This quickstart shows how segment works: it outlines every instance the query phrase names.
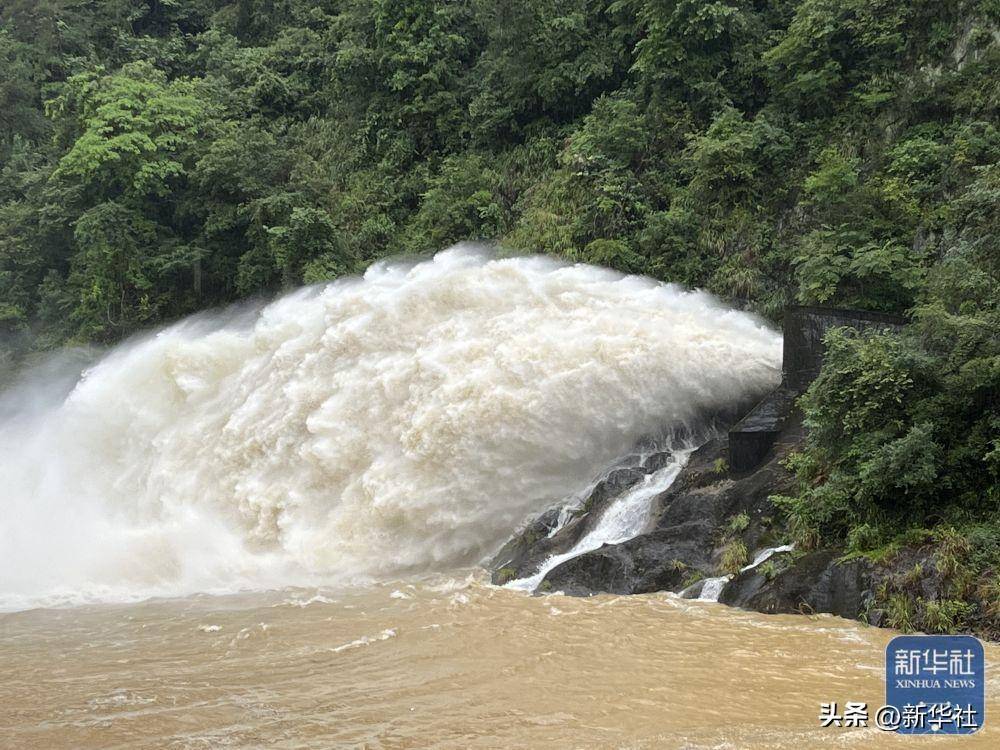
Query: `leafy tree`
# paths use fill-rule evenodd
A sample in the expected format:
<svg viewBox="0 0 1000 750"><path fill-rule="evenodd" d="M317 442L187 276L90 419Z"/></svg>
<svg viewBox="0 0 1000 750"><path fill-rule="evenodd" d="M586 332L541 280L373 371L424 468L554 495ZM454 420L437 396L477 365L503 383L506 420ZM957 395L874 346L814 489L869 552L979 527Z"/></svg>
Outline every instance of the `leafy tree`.
<svg viewBox="0 0 1000 750"><path fill-rule="evenodd" d="M155 259L149 255L149 248L156 244L157 227L138 213L110 200L86 211L77 221L74 234L78 250L73 260L69 284L76 293L77 301L70 318L78 325L80 334L88 339L111 339L155 318L157 303L153 283Z"/></svg>
<svg viewBox="0 0 1000 750"><path fill-rule="evenodd" d="M173 183L185 176L190 160L191 146L205 125L210 110L199 97L196 82L185 79L167 81L165 75L146 62L140 61L125 66L119 74L108 74L101 68L71 77L58 96L48 103L48 113L56 123L58 140L70 146L60 160L54 176L69 181L79 181L85 189L99 195L111 197L122 194L137 199L148 197L162 198L170 192Z"/></svg>
<svg viewBox="0 0 1000 750"><path fill-rule="evenodd" d="M296 207L292 209L288 224L268 228L271 249L277 265L281 270L286 283L302 280L309 283L337 277L355 270L355 259L350 256L350 248L340 239L339 234L329 216L323 211L311 208Z"/></svg>
<svg viewBox="0 0 1000 750"><path fill-rule="evenodd" d="M501 176L482 156L474 155L469 157L449 157L444 160L440 170L429 182L429 188L423 197L420 208L415 217L406 241L412 251L427 252L464 239L491 240L504 234L510 217L499 196Z"/></svg>

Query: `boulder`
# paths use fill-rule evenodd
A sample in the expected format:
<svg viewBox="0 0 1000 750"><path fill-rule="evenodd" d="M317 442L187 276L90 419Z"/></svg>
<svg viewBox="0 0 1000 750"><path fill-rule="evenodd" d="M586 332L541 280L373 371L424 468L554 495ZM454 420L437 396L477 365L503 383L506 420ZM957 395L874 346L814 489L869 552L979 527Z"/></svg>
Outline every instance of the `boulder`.
<svg viewBox="0 0 1000 750"><path fill-rule="evenodd" d="M568 595L585 596L597 593L630 594L679 589L695 570L701 573L710 565L704 540L709 528L693 525L656 530L619 544L607 545L564 562L549 571L540 587L544 591L560 591Z"/></svg>
<svg viewBox="0 0 1000 750"><path fill-rule="evenodd" d="M510 580L529 576L535 573L543 562L551 556L565 553L593 528L609 502L642 480L645 476L658 470L667 464L671 455L669 452L655 452L646 456L631 456L609 471L592 487L578 507L569 509L570 519L553 535L564 510L557 508L550 509L530 522L507 542L494 557L489 565L492 583L502 585Z"/></svg>
<svg viewBox="0 0 1000 750"><path fill-rule="evenodd" d="M871 586L872 566L860 560L839 562L840 551L835 550L819 550L791 560L788 553L774 557L780 569L769 579L760 566L739 574L725 585L719 599L720 603L766 613L827 613L855 619L864 611Z"/></svg>

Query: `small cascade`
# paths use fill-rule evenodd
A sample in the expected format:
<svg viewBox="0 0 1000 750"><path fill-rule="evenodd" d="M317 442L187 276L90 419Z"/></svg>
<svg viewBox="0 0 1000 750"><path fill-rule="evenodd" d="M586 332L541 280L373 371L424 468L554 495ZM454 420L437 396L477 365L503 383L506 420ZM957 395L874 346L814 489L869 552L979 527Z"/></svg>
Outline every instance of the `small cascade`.
<svg viewBox="0 0 1000 750"><path fill-rule="evenodd" d="M703 601L717 602L725 585L732 577L731 575L723 576L705 579L702 583L701 591L696 600Z"/></svg>
<svg viewBox="0 0 1000 750"><path fill-rule="evenodd" d="M696 588L700 586L700 594L696 597L698 601L718 602L725 585L734 577L733 574L705 579L684 589L678 594L683 598L689 598L688 593L693 593ZM791 544L776 547L766 548L758 552L751 563L741 568L740 573L754 569L776 554L791 551L795 546Z"/></svg>
<svg viewBox="0 0 1000 750"><path fill-rule="evenodd" d="M792 551L795 546L791 544L776 547L766 548L759 552L751 563L741 569L741 573L757 567L774 555L785 552Z"/></svg>
<svg viewBox="0 0 1000 750"><path fill-rule="evenodd" d="M651 504L655 497L669 488L687 461L694 448L690 447L675 451L666 466L647 476L640 482L622 492L606 509L596 526L578 541L574 547L567 552L549 557L532 576L514 580L505 585L509 588L534 591L550 571L562 563L608 544L617 544L633 538L644 530L650 519Z"/></svg>

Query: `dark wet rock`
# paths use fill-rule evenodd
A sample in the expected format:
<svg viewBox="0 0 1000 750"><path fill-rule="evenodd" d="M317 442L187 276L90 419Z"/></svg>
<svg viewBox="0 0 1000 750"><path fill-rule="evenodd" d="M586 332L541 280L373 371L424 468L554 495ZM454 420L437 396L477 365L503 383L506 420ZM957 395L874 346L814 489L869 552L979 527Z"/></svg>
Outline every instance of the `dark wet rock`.
<svg viewBox="0 0 1000 750"><path fill-rule="evenodd" d="M794 479L781 463L790 451L798 447L804 435L799 415L793 414L769 452L767 460L753 472L735 476L728 470L728 445L724 436L711 440L693 453L687 465L670 488L656 499L656 527L664 528L696 521L709 524L717 530L735 515L746 513L750 525L740 534L740 538L750 551L774 544L774 509L769 497L791 491Z"/></svg>
<svg viewBox="0 0 1000 750"><path fill-rule="evenodd" d="M538 565L551 554L552 545L547 543L549 534L556 528L560 514L558 507L547 511L532 521L519 533L513 536L500 550L495 556L491 564L492 582L497 585L502 585L522 575L519 571Z"/></svg>
<svg viewBox="0 0 1000 750"><path fill-rule="evenodd" d="M570 518L557 534L552 535L562 511L557 507L545 512L512 537L494 557L490 565L493 583L500 585L514 579L530 576L535 573L543 562L550 557L570 550L596 523L610 501L641 481L648 475L667 465L672 454L668 452L656 452L644 457L637 455L625 460L620 466L611 470L592 488L578 508L571 511Z"/></svg>
<svg viewBox="0 0 1000 750"><path fill-rule="evenodd" d="M647 456L641 465L645 473L654 473L666 467L671 462L673 455L672 451L660 451Z"/></svg>
<svg viewBox="0 0 1000 750"><path fill-rule="evenodd" d="M640 467L627 467L613 470L595 486L586 500L582 508L585 513L603 507L609 499L617 496L643 479L648 472Z"/></svg>
<svg viewBox="0 0 1000 750"><path fill-rule="evenodd" d="M725 585L719 599L721 603L765 613L828 613L855 619L865 610L870 591L872 571L870 565L860 560L838 561L841 554L838 550L821 550L797 557L786 554L774 557L779 569L769 578L765 573L766 567L760 566L739 574Z"/></svg>
<svg viewBox="0 0 1000 750"><path fill-rule="evenodd" d="M580 595L602 592L621 594L668 590L678 591L695 576L709 577L717 575L725 544L735 538L752 554L755 550L776 544L774 509L768 497L791 489L792 477L780 463L802 438L801 420L793 414L771 449L767 460L757 470L734 477L728 470L728 444L724 436L712 438L693 453L672 486L653 500L652 516L654 520L649 531L623 543L593 551L567 561L549 571L544 580L542 589ZM733 517L745 513L747 525L736 534L727 534L727 527Z"/></svg>
<svg viewBox="0 0 1000 750"><path fill-rule="evenodd" d="M661 529L619 544L607 545L569 560L552 569L545 577L541 589L547 591L560 591L568 595L584 596L600 592L619 594L644 593L681 588L693 573L709 566L705 546L700 540L696 529L679 527L671 529Z"/></svg>
<svg viewBox="0 0 1000 750"><path fill-rule="evenodd" d="M701 595L704 588L705 584L708 579L702 578L685 587L679 592L684 599L698 599Z"/></svg>

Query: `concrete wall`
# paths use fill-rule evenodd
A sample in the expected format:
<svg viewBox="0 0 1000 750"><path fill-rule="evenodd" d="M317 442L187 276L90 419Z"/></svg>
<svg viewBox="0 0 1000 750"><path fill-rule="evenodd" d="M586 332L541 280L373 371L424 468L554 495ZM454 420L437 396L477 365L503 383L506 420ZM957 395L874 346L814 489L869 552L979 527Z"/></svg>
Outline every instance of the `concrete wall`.
<svg viewBox="0 0 1000 750"><path fill-rule="evenodd" d="M738 472L743 472L758 466L770 450L775 440L785 425L786 420L794 405L794 399L798 394L783 388L778 388L762 400L736 425L729 432L729 462L732 469Z"/></svg>
<svg viewBox="0 0 1000 750"><path fill-rule="evenodd" d="M830 328L845 326L860 330L881 329L898 330L905 321L901 317L882 313L821 307L793 307L786 310L783 327L784 342L783 349L783 386L793 390L805 390L818 375L822 364L824 352L823 337Z"/></svg>
<svg viewBox="0 0 1000 750"><path fill-rule="evenodd" d="M882 313L821 307L791 307L785 313L783 329L783 377L781 386L762 400L729 431L729 460L732 471L743 472L755 468L765 458L794 406L795 398L802 393L817 376L821 368L824 354L823 337L830 328L845 326L860 330L898 330L905 322L903 318Z"/></svg>

